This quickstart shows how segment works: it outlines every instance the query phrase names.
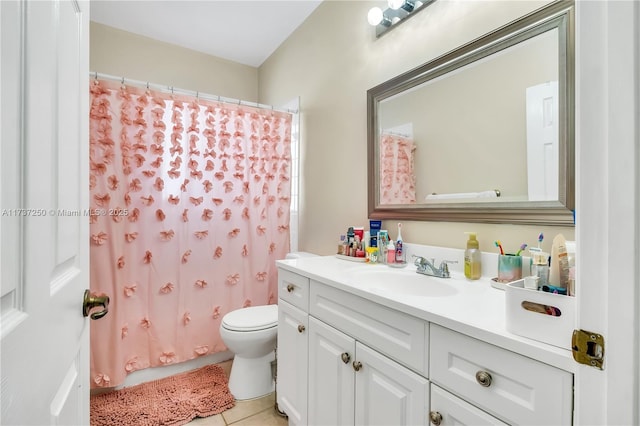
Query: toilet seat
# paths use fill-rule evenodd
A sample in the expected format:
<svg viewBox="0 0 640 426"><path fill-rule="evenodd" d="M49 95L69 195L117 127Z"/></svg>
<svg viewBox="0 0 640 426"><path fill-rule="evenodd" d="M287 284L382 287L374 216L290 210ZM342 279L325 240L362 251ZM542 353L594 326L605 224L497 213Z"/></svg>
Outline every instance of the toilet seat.
<svg viewBox="0 0 640 426"><path fill-rule="evenodd" d="M263 330L277 327L278 317L277 305L267 305L243 308L228 313L223 317L222 326L227 330L243 332Z"/></svg>

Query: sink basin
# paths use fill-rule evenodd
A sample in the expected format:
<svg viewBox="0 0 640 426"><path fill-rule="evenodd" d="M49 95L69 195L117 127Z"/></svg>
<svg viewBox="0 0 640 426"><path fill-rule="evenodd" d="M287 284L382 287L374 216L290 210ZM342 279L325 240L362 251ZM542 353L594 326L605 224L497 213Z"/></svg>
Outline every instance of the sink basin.
<svg viewBox="0 0 640 426"><path fill-rule="evenodd" d="M454 295L459 291L446 281L447 279L432 277L416 273L414 270L403 270L381 269L376 268L371 270L360 270L351 272L353 277L371 284L370 290L377 293L394 294L423 297L445 297Z"/></svg>

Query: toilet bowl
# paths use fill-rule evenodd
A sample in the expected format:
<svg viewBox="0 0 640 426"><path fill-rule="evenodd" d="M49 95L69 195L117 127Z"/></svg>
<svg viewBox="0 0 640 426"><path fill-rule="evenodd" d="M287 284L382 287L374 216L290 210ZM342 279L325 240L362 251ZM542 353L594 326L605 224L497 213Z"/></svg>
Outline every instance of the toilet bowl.
<svg viewBox="0 0 640 426"><path fill-rule="evenodd" d="M272 372L272 363L275 359L275 349L277 341L278 310L277 305L265 305L238 309L228 313L223 317L220 327L220 336L227 347L234 355L229 381L229 388L236 400L243 400L257 398L269 394L275 390L275 382ZM307 257L314 257L318 255L305 252L293 252L286 255L286 259L297 259Z"/></svg>
<svg viewBox="0 0 640 426"><path fill-rule="evenodd" d="M276 346L278 315L277 305L265 305L243 308L227 313L222 320L220 328L220 335L226 346L235 354L229 380L229 389L237 400L253 399L269 394L274 391L274 381L272 373L271 364L275 357L274 351Z"/></svg>

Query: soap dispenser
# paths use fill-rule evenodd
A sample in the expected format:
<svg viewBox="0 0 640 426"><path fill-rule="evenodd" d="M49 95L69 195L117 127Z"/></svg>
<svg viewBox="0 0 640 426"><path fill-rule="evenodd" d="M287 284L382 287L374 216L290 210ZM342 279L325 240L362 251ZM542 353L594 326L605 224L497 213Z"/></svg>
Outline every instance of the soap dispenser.
<svg viewBox="0 0 640 426"><path fill-rule="evenodd" d="M475 232L465 232L469 237L467 241L466 249L464 255L464 271L466 279L476 280L481 277L481 253L479 249L479 242L477 241Z"/></svg>

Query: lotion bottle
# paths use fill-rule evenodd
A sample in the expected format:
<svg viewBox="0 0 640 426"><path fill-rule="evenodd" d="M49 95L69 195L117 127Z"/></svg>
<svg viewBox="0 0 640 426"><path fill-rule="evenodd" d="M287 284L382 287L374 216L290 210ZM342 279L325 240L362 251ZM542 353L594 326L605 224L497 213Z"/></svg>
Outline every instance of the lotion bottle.
<svg viewBox="0 0 640 426"><path fill-rule="evenodd" d="M476 280L481 277L481 253L479 249L479 242L477 241L475 232L465 232L469 236L464 256L464 271L466 279Z"/></svg>

